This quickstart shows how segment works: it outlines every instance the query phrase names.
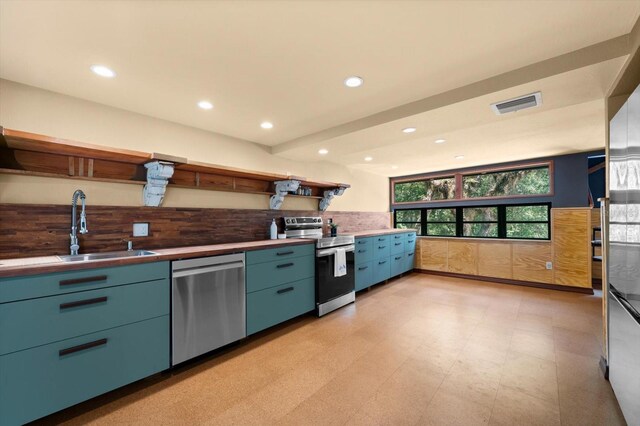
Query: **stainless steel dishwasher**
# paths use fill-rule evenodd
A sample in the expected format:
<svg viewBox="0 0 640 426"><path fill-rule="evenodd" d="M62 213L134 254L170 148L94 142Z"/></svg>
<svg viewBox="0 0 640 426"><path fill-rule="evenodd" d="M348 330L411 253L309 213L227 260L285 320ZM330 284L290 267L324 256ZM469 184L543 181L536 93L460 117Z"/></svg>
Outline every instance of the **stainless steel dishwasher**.
<svg viewBox="0 0 640 426"><path fill-rule="evenodd" d="M172 366L246 337L245 290L245 253L234 254L176 261L172 262Z"/></svg>

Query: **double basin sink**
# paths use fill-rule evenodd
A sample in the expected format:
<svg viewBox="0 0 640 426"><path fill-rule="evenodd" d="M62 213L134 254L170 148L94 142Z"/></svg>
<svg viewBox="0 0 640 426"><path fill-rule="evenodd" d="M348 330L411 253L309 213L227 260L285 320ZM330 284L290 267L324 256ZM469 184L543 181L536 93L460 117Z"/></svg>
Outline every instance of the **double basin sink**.
<svg viewBox="0 0 640 426"><path fill-rule="evenodd" d="M150 256L157 255L157 253L152 251L144 250L131 250L129 251L119 251L113 252L97 253L73 255L57 256L61 261L66 262L79 262L97 260L114 259L136 257Z"/></svg>

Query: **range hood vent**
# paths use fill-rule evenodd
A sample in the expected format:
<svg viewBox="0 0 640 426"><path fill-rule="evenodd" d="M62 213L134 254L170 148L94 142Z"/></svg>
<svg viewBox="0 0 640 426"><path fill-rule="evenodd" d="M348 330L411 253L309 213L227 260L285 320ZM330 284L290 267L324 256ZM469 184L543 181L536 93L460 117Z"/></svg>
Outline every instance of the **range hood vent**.
<svg viewBox="0 0 640 426"><path fill-rule="evenodd" d="M516 98L491 104L492 110L498 115L514 112L524 109L536 107L542 104L541 92L537 92L530 94L526 95Z"/></svg>

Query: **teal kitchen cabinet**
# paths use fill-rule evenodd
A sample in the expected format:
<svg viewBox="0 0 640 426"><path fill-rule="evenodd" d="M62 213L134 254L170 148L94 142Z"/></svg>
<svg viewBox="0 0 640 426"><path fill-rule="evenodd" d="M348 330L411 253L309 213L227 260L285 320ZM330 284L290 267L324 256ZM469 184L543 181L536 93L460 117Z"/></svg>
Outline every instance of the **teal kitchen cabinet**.
<svg viewBox="0 0 640 426"><path fill-rule="evenodd" d="M169 321L170 307L169 262L150 262L150 263L0 279L0 424L4 426L26 423L169 368L170 358L170 330Z"/></svg>
<svg viewBox="0 0 640 426"><path fill-rule="evenodd" d="M390 255L395 255L404 253L405 249L406 235L404 234L394 234L389 236Z"/></svg>
<svg viewBox="0 0 640 426"><path fill-rule="evenodd" d="M391 268L390 270L391 263L389 257L383 257L385 258L380 258L373 261L373 279L374 283L378 283L386 280L391 277Z"/></svg>
<svg viewBox="0 0 640 426"><path fill-rule="evenodd" d="M315 306L315 279L312 277L305 279L258 291L252 292L247 294L247 336L313 310Z"/></svg>
<svg viewBox="0 0 640 426"><path fill-rule="evenodd" d="M355 245L354 258L356 264L368 261L373 259L374 255L373 244L374 242L372 237L365 238L357 238L355 241Z"/></svg>
<svg viewBox="0 0 640 426"><path fill-rule="evenodd" d="M390 253L390 240L389 235L381 235L373 237L373 258L377 259L389 257Z"/></svg>
<svg viewBox="0 0 640 426"><path fill-rule="evenodd" d="M411 252L415 251L416 243L416 234L415 232L411 232L409 233L403 235L405 235L404 246L404 251L407 252Z"/></svg>
<svg viewBox="0 0 640 426"><path fill-rule="evenodd" d="M375 283L373 273L373 261L365 261L367 262L356 263L355 268L355 290L358 291L369 287Z"/></svg>
<svg viewBox="0 0 640 426"><path fill-rule="evenodd" d="M414 269L415 255L415 251L405 252L404 262L403 273L411 271Z"/></svg>
<svg viewBox="0 0 640 426"><path fill-rule="evenodd" d="M246 252L247 263L246 280L246 287L247 335L255 333L310 311L315 308L315 249L313 244Z"/></svg>
<svg viewBox="0 0 640 426"><path fill-rule="evenodd" d="M390 256L390 276L393 277L401 274L405 272L406 260L406 256L404 252Z"/></svg>

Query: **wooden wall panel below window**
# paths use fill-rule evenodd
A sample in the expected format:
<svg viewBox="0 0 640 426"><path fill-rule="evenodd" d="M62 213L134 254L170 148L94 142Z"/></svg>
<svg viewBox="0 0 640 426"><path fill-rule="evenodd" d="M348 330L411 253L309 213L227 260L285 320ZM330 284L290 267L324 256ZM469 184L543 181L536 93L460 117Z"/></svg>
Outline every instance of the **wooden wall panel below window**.
<svg viewBox="0 0 640 426"><path fill-rule="evenodd" d="M419 248L421 255L417 259L416 268L429 271L445 272L501 279L574 287L591 288L591 219L591 210L587 208L574 208L570 209L552 209L552 241L498 240L463 238L419 237ZM546 262L552 262L552 269L547 269Z"/></svg>

